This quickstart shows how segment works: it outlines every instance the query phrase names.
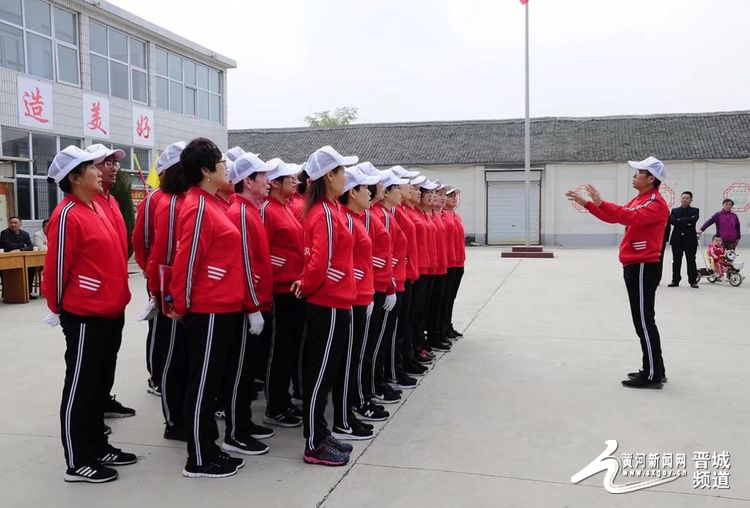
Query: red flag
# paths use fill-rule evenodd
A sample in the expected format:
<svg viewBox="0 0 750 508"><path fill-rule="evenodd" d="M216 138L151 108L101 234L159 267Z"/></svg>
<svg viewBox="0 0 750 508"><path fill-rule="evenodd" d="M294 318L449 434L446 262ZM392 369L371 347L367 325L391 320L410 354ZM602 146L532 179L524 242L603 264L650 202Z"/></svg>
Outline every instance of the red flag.
<svg viewBox="0 0 750 508"><path fill-rule="evenodd" d="M529 0L520 0L520 2L522 5L526 5L528 1Z"/></svg>

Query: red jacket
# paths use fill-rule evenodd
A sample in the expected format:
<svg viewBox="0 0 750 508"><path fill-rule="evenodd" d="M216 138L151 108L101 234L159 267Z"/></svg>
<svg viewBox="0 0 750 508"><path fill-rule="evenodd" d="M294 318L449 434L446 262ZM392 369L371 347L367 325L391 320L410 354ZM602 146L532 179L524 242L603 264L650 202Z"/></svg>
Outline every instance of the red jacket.
<svg viewBox="0 0 750 508"><path fill-rule="evenodd" d="M438 212L433 212L432 217L437 229L436 232L436 244L437 262L436 275L443 275L447 273L448 262L447 261L447 241L448 241L445 224L442 218L442 214Z"/></svg>
<svg viewBox="0 0 750 508"><path fill-rule="evenodd" d="M455 233L455 244L456 262L456 266L463 267L466 259L465 242L465 232L462 221L461 216L453 210L446 213L452 214L456 228Z"/></svg>
<svg viewBox="0 0 750 508"><path fill-rule="evenodd" d="M198 187L191 187L187 192L178 223L178 240L177 249L172 267L172 277L170 288L174 310L177 314L184 315L188 313L237 313L243 310L248 297L244 280L244 271L242 251L242 241L240 233L223 211L216 197Z"/></svg>
<svg viewBox="0 0 750 508"><path fill-rule="evenodd" d="M303 216L305 201L305 197L302 195L295 192L290 200L290 208L294 217L302 224L303 220Z"/></svg>
<svg viewBox="0 0 750 508"><path fill-rule="evenodd" d="M647 262L658 262L661 257L665 227L669 216L669 209L658 188L642 193L623 206L603 201L598 207L591 202L587 202L586 209L602 221L610 223L618 223L626 226L625 233L620 245L619 260L624 265Z"/></svg>
<svg viewBox="0 0 750 508"><path fill-rule="evenodd" d="M273 280L270 251L265 229L262 222L258 208L251 202L238 194L233 194L233 204L229 207L228 218L242 234L243 279L250 295L250 300L246 310L253 312L257 310L266 311L271 310L273 299Z"/></svg>
<svg viewBox="0 0 750 508"><path fill-rule="evenodd" d="M304 224L304 247L305 264L301 280L301 291L309 303L321 306L340 309L350 309L356 296L356 288L353 275L353 237L342 218L339 203L328 200L324 200L315 204L306 216Z"/></svg>
<svg viewBox="0 0 750 508"><path fill-rule="evenodd" d="M364 213L360 216L355 215L350 209L342 206L342 214L349 230L352 234L354 243L353 254L353 274L357 291L357 295L353 303L356 306L367 306L373 300L374 288L372 258L372 242L364 227Z"/></svg>
<svg viewBox="0 0 750 508"><path fill-rule="evenodd" d="M397 293L405 290L406 270L407 242L406 237L402 231L391 211L385 208L381 203L377 203L373 208L373 214L383 221L384 226L391 239L393 276L395 280Z"/></svg>
<svg viewBox="0 0 750 508"><path fill-rule="evenodd" d="M363 219L366 230L371 238L372 246L374 288L376 292L388 294L394 294L396 290L396 283L393 272L391 238L382 221L369 209L365 210Z"/></svg>
<svg viewBox="0 0 750 508"><path fill-rule="evenodd" d="M47 305L52 312L58 314L63 310L77 315L116 318L122 315L130 299L126 259L123 253L121 239L97 201L92 202L93 208L80 200L72 194L68 194L56 206L51 216L47 232L48 248L45 258L42 292L47 296Z"/></svg>
<svg viewBox="0 0 750 508"><path fill-rule="evenodd" d="M136 220L132 234L131 241L135 260L141 270L146 271L147 267L148 257L150 249L154 242L154 234L155 212L158 204L165 195L160 189L155 189L146 196L138 205L136 212Z"/></svg>
<svg viewBox="0 0 750 508"><path fill-rule="evenodd" d="M455 239L457 235L457 231L455 221L455 214L444 209L441 214L446 230L445 242L447 255L447 264L448 268L453 268L459 266L457 263L457 255Z"/></svg>
<svg viewBox="0 0 750 508"><path fill-rule="evenodd" d="M177 244L177 228L181 210L185 200L185 194L174 195L162 193L162 197L156 207L154 214L154 226L153 243L149 253L146 271L148 289L151 294L161 294L161 287L160 265L166 265L171 266L175 255Z"/></svg>
<svg viewBox="0 0 750 508"><path fill-rule="evenodd" d="M116 232L123 252L126 259L128 258L128 248L126 224L125 223L117 201L110 193L106 197L102 194L98 194L93 201L99 204L103 212L114 228Z"/></svg>
<svg viewBox="0 0 750 508"><path fill-rule="evenodd" d="M274 198L270 198L260 206L260 217L264 225L270 249L270 261L273 271L273 292L283 294L290 293L293 282L300 279L304 266L303 244L304 240L303 228L299 221L295 218L289 206L282 204Z"/></svg>
<svg viewBox="0 0 750 508"><path fill-rule="evenodd" d="M406 278L412 282L416 281L419 277L419 257L416 228L410 208L404 205L392 208L392 211L407 240L406 269Z"/></svg>
<svg viewBox="0 0 750 508"><path fill-rule="evenodd" d="M419 246L418 251L418 262L419 276L429 274L430 260L429 233L429 227L424 214L420 211L414 208L408 208L415 226L416 239Z"/></svg>

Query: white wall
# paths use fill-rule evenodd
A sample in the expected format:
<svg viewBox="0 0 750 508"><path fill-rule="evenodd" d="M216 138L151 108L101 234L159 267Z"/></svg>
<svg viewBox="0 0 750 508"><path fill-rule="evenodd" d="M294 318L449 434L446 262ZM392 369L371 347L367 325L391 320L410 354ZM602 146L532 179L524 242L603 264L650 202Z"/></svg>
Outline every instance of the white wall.
<svg viewBox="0 0 750 508"><path fill-rule="evenodd" d="M541 235L543 244L553 246L583 246L614 245L618 243L624 231L623 226L606 224L594 218L587 212L578 212L565 197L565 192L584 184L592 184L599 189L606 200L623 204L636 195L631 186L632 169L624 162L603 162L599 163L563 163L546 165L542 174L542 200ZM705 220L721 208L725 191L732 183L744 183L750 188L750 160L726 160L722 161L664 161L668 177L664 183L662 191L669 203L673 199L672 207L679 206L679 198L682 191L689 190L695 195L693 205L701 209L701 221ZM418 169L430 179L438 179L444 183L459 187L462 191L462 203L458 211L462 217L467 235L475 236L480 243L486 243L486 191L485 172L493 170L481 165L438 165L432 166L412 166L408 169ZM746 211L737 210L742 226L742 234L750 240L750 209ZM750 200L750 189L746 194L734 196L738 209Z"/></svg>

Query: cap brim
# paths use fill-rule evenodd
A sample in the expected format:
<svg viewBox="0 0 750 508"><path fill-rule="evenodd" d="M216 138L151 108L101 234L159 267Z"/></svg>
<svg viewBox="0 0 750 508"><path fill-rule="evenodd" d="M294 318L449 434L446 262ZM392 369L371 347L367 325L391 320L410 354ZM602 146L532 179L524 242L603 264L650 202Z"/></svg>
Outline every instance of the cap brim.
<svg viewBox="0 0 750 508"><path fill-rule="evenodd" d="M640 170L649 170L648 166L647 166L643 164L639 161L628 161L628 165L632 168Z"/></svg>
<svg viewBox="0 0 750 508"><path fill-rule="evenodd" d="M399 178L390 184L393 185L401 185L405 184L409 182L409 180L404 178Z"/></svg>
<svg viewBox="0 0 750 508"><path fill-rule="evenodd" d="M375 185L380 182L380 180L379 176L373 176L367 175L364 181L363 182L364 185Z"/></svg>
<svg viewBox="0 0 750 508"><path fill-rule="evenodd" d="M342 156L341 164L339 165L347 166L351 166L356 164L360 161L358 156Z"/></svg>

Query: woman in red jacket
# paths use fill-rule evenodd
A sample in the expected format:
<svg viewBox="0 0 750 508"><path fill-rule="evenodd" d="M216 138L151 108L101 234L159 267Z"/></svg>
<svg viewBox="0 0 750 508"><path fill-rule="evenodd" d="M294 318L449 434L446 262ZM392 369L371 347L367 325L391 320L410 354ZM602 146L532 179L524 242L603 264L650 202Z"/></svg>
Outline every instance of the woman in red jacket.
<svg viewBox="0 0 750 508"><path fill-rule="evenodd" d="M363 221L363 212L370 207L370 192L367 186L379 183L379 177L365 175L357 166L346 168L344 189L339 201L343 205L342 213L354 241L353 260L353 271L357 292L352 308L351 319L352 323L349 348L336 382L344 384L342 399L334 402L342 406L341 414L346 416L346 422L334 421L333 436L342 440L359 440L373 438L372 426L359 421L351 408L365 405L362 382L362 378L359 374L361 358L363 354L368 321L373 309L373 297L374 293L372 255L372 243Z"/></svg>
<svg viewBox="0 0 750 508"><path fill-rule="evenodd" d="M428 257L425 275L425 281L420 310L418 314L418 340L420 344L420 362L426 364L435 359L426 341L426 336L429 325L429 315L430 305L434 293L436 274L438 266L437 243L437 228L433 219L433 202L435 201L437 184L426 179L419 185L420 191L420 197L418 205L419 215L425 226L426 243L428 247Z"/></svg>
<svg viewBox="0 0 750 508"><path fill-rule="evenodd" d="M324 415L328 391L333 387L350 334L350 312L356 293L353 272L353 238L341 216L337 199L342 193L345 179L344 166L357 163L357 157L342 157L333 147L325 146L313 153L307 161L306 171L309 176L304 223L304 246L305 264L301 280L293 282L293 290L298 297L307 297L305 315L306 331L301 361L304 410L303 422L306 445L303 458L307 463L337 466L347 464L352 447L335 439L327 428ZM340 400L344 395L334 388L334 400ZM340 405L334 405L334 412L340 411Z"/></svg>
<svg viewBox="0 0 750 508"><path fill-rule="evenodd" d="M225 454L215 443L218 431L214 417L213 403L220 395L228 349L238 334L243 323L242 312L248 295L243 281L242 240L241 235L219 206L214 194L228 181L226 163L216 145L206 138L195 138L182 152L180 160L189 188L180 214L177 249L172 267L169 294L164 297L173 306L169 316L175 319L181 319L185 327L188 364L188 374L184 410L185 427L188 443L188 459L182 474L187 477L224 477L234 475L245 462Z"/></svg>
<svg viewBox="0 0 750 508"><path fill-rule="evenodd" d="M465 248L465 234L461 218L456 211L460 201L460 189L454 188L446 192L446 216L451 216L453 223L453 233L454 251L455 255L454 262L453 274L451 278L451 285L448 296L448 306L446 312L446 316L448 328L448 338L455 339L464 336L454 328L452 318L454 305L464 272L464 266L466 257Z"/></svg>
<svg viewBox="0 0 750 508"><path fill-rule="evenodd" d="M448 263L448 248L446 226L441 214L445 203L445 190L444 185L440 184L436 189L436 195L433 201L433 212L431 217L435 226L436 240L437 266L434 281L434 286L428 312L428 327L427 342L429 347L434 350L446 352L450 350L451 345L447 340L443 326L443 311L447 285Z"/></svg>
<svg viewBox="0 0 750 508"><path fill-rule="evenodd" d="M104 432L103 414L108 393L114 379L117 352L121 342L125 307L130 299L126 261L120 237L95 199L102 191L102 176L93 161L104 159L103 153L89 153L69 145L56 155L49 168L48 177L55 181L66 195L52 213L48 230L48 247L44 269L43 289L51 315L44 320L51 324L61 323L66 342L66 370L60 410L61 435L67 466L64 481L101 483L117 479L118 472L106 466L136 463L136 456L111 446Z"/></svg>
<svg viewBox="0 0 750 508"><path fill-rule="evenodd" d="M160 200L154 211L154 224L146 269L146 278L148 291L157 302L161 303L162 287L161 266L172 266L177 246L177 227L187 187L179 157L186 145L183 141L167 146L159 158L159 166L162 170ZM164 439L186 441L183 410L187 375L187 354L184 329L180 321L170 318L161 311L154 320L151 356L156 360L152 364L157 370L161 364L160 375L155 378L160 391L165 422ZM163 365L158 361L163 358Z"/></svg>
<svg viewBox="0 0 750 508"><path fill-rule="evenodd" d="M273 309L271 313L271 343L265 379L266 409L264 422L283 427L296 427L302 424L301 413L293 406L289 391L290 382L300 397L298 375L299 352L304 330L304 321L298 318L304 313L304 305L291 291L292 284L301 277L304 265L303 227L293 214L289 201L295 192L295 175L299 169L298 165L285 163L280 159L273 159L267 162L269 169L267 176L271 186L269 198L260 206L260 216L264 226L270 249L270 260L273 272Z"/></svg>

